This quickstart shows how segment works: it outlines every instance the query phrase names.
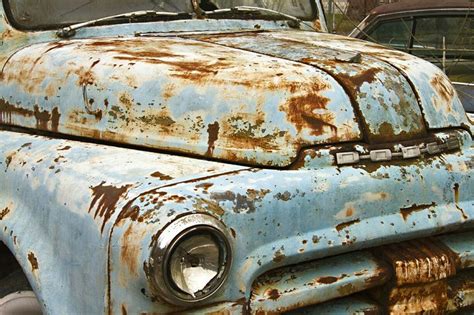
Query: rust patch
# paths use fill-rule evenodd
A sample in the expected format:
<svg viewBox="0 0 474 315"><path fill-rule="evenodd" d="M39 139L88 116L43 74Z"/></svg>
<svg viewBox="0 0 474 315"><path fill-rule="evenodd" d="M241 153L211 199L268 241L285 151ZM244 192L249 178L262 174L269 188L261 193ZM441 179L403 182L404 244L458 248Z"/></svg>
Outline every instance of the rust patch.
<svg viewBox="0 0 474 315"><path fill-rule="evenodd" d="M214 184L212 183L202 183L195 186L195 187L199 189L203 189L206 193Z"/></svg>
<svg viewBox="0 0 474 315"><path fill-rule="evenodd" d="M218 122L214 122L216 123L210 124L209 123L208 127L207 131L209 136L208 139L208 149L206 153L206 156L212 156L215 148L215 143L218 139L219 131L220 127Z"/></svg>
<svg viewBox="0 0 474 315"><path fill-rule="evenodd" d="M36 120L36 128L44 130L47 130L48 128L48 123L51 118L51 114L48 111L44 110L42 111L40 110L38 105L35 105L34 108L34 116Z"/></svg>
<svg viewBox="0 0 474 315"><path fill-rule="evenodd" d="M286 257L284 253L284 247L282 246L281 248L274 253L273 261L276 263L278 263L282 262L285 258Z"/></svg>
<svg viewBox="0 0 474 315"><path fill-rule="evenodd" d="M320 82L315 82L313 86L307 91L303 91L302 94L294 96L287 101L289 102L279 109L286 113L288 121L294 125L298 132L302 132L303 129L311 130L311 134L315 136L319 136L325 133L329 133L337 137L337 128L334 123L335 118L334 114L326 110L328 104L330 100L321 94L321 92L329 88L327 85Z"/></svg>
<svg viewBox="0 0 474 315"><path fill-rule="evenodd" d="M336 76L342 80L346 85L347 86L351 88L351 90L355 91L359 90L361 86L365 83L371 83L375 82L377 78L376 79L377 74L382 70L375 68L371 68L363 72L353 76L351 76L344 74L339 74Z"/></svg>
<svg viewBox="0 0 474 315"><path fill-rule="evenodd" d="M447 285L445 281L439 281L423 285L413 286L408 286L399 288L395 288L388 293L388 300L382 301L388 304L388 313L393 314L445 314L446 312L448 302L447 297Z"/></svg>
<svg viewBox="0 0 474 315"><path fill-rule="evenodd" d="M455 94L455 91L452 85L444 76L440 74L436 74L431 80L431 84L439 96L442 98L443 102L450 104ZM446 107L449 111L450 107L450 106Z"/></svg>
<svg viewBox="0 0 474 315"><path fill-rule="evenodd" d="M65 146L63 147L58 149L58 151L67 151L71 149L71 146Z"/></svg>
<svg viewBox="0 0 474 315"><path fill-rule="evenodd" d="M131 274L136 276L138 274L139 268L140 246L140 242L143 238L146 230L142 229L138 229L134 230L134 224L129 224L122 237L121 246L121 254L120 252L121 262L128 268L127 276Z"/></svg>
<svg viewBox="0 0 474 315"><path fill-rule="evenodd" d="M125 306L125 304L124 306L122 303L121 308L122 315L127 315L127 310Z"/></svg>
<svg viewBox="0 0 474 315"><path fill-rule="evenodd" d="M159 178L161 180L170 180L174 179L174 178L168 175L166 175L158 171L155 172L150 175L151 176L155 178Z"/></svg>
<svg viewBox="0 0 474 315"><path fill-rule="evenodd" d="M95 77L93 72L89 69L84 69L86 68L82 67L74 72L76 74L78 78L77 83L78 86L83 87L87 86L88 85L93 85L95 81Z"/></svg>
<svg viewBox="0 0 474 315"><path fill-rule="evenodd" d="M437 203L433 202L430 204L419 204L421 205L414 204L411 206L406 208L402 208L401 207L400 212L404 220L406 221L407 219L412 213L422 211L436 206L436 204Z"/></svg>
<svg viewBox="0 0 474 315"><path fill-rule="evenodd" d="M38 262L36 257L33 252L29 252L28 255L28 259L30 263L33 272L34 271L39 269L39 267Z"/></svg>
<svg viewBox="0 0 474 315"><path fill-rule="evenodd" d="M465 212L459 205L460 200L460 196L459 189L460 187L458 183L455 183L453 188L454 192L454 196L455 204L456 208L460 211L462 215L464 220L467 220L468 218L467 214Z"/></svg>
<svg viewBox="0 0 474 315"><path fill-rule="evenodd" d="M336 230L339 232L350 226L355 224L360 223L360 219L355 219L357 220L354 220L347 222L339 224L336 226Z"/></svg>
<svg viewBox="0 0 474 315"><path fill-rule="evenodd" d="M337 289L337 290L341 296L346 296L351 294L355 292L357 292L357 290L352 283L347 283L349 284L346 284Z"/></svg>
<svg viewBox="0 0 474 315"><path fill-rule="evenodd" d="M263 199L270 191L265 189L261 190L248 189L246 196L239 193L235 193L231 191L220 193L212 193L210 197L218 203L228 201L232 202L234 204L233 209L234 213L252 213L256 211L257 207L256 203L262 201Z"/></svg>
<svg viewBox="0 0 474 315"><path fill-rule="evenodd" d="M95 207L94 218L100 217L104 219L101 227L101 232L103 232L105 225L110 218L116 210L116 206L120 198L124 196L127 192L131 185L127 185L119 187L109 185L105 185L105 182L102 182L101 184L95 187L90 187L93 193L92 194L93 198L88 211L91 214Z"/></svg>
<svg viewBox="0 0 474 315"><path fill-rule="evenodd" d="M321 239L322 238L316 235L313 235L312 240L313 244L318 244L320 241Z"/></svg>
<svg viewBox="0 0 474 315"><path fill-rule="evenodd" d="M339 279L336 277L330 276L326 276L328 277L321 277L316 279L316 282L322 284L331 284L337 282Z"/></svg>
<svg viewBox="0 0 474 315"><path fill-rule="evenodd" d="M274 197L279 200L286 201L292 200L291 199L292 196L290 192L286 191L283 193L277 193Z"/></svg>
<svg viewBox="0 0 474 315"><path fill-rule="evenodd" d="M225 210L221 207L217 204L219 203L204 199L197 199L194 205L194 208L198 211L208 211L213 213L219 216L221 216L225 214Z"/></svg>
<svg viewBox="0 0 474 315"><path fill-rule="evenodd" d="M139 220L140 208L137 206L132 206L129 204L127 204L122 210L118 217L117 222L119 222L127 218L133 221L135 221ZM130 204L132 202L131 200Z"/></svg>
<svg viewBox="0 0 474 315"><path fill-rule="evenodd" d="M8 124L12 124L14 122L11 115L15 115L25 117L32 117L34 114L34 112L28 109L25 109L15 105L9 103L3 99L0 99L0 123Z"/></svg>
<svg viewBox="0 0 474 315"><path fill-rule="evenodd" d="M114 59L127 62L132 65L138 62L153 64L166 65L171 68L171 75L184 80L190 80L196 83L201 82L216 75L220 69L228 69L233 63L224 59L208 60L206 63L201 60L193 60L184 55L180 55L173 52L173 45L180 44L174 40L160 39L143 39L137 38L132 40L98 40L94 42L83 45L83 48L96 52L99 51L105 53L112 53ZM188 42L187 45L209 48L209 44L198 42Z"/></svg>
<svg viewBox="0 0 474 315"><path fill-rule="evenodd" d="M49 111L45 110L40 110L39 106L35 104L33 114L36 120L36 128L43 130L50 130L56 132L58 131L59 122L61 114L60 114L58 109L57 107L53 108L52 112L50 113ZM51 127L49 129L49 123L51 123Z"/></svg>
<svg viewBox="0 0 474 315"><path fill-rule="evenodd" d="M384 246L373 251L374 255L383 259L391 265L394 271L397 285L399 286L413 284L427 283L448 278L456 274L456 268L459 263L459 257L441 242L435 239L423 239Z"/></svg>
<svg viewBox="0 0 474 315"><path fill-rule="evenodd" d="M8 169L16 154L16 152L14 152L9 154L8 154L5 159L6 169Z"/></svg>
<svg viewBox="0 0 474 315"><path fill-rule="evenodd" d="M10 212L10 210L7 206L6 208L0 211L0 221L2 221Z"/></svg>
<svg viewBox="0 0 474 315"><path fill-rule="evenodd" d="M54 132L58 132L59 121L60 119L61 114L59 112L58 108L56 107L54 108L53 109L51 115L51 130Z"/></svg>
<svg viewBox="0 0 474 315"><path fill-rule="evenodd" d="M275 301L279 299L281 295L278 289L269 289L265 291L265 296L269 299Z"/></svg>
<svg viewBox="0 0 474 315"><path fill-rule="evenodd" d="M455 183L453 188L454 192L454 195L455 203L458 204L460 199L459 190L459 184L457 183Z"/></svg>

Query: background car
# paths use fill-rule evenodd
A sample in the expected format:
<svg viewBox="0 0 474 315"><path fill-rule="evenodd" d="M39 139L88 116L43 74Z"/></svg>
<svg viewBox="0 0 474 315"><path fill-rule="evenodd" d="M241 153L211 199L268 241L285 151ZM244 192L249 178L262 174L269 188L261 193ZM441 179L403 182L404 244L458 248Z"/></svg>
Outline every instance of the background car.
<svg viewBox="0 0 474 315"><path fill-rule="evenodd" d="M469 0L460 0L440 1L436 0L408 1L403 1L378 7L372 11L366 19L352 32L350 36L371 41L413 54L435 64L445 72L454 83L467 112L474 113L474 3Z"/></svg>

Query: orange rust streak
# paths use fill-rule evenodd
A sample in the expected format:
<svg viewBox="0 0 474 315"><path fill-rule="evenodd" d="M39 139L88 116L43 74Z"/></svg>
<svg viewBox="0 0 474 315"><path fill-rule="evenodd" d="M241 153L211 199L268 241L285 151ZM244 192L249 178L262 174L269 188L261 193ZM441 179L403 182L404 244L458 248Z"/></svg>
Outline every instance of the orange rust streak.
<svg viewBox="0 0 474 315"><path fill-rule="evenodd" d="M128 269L127 274L132 274L137 275L138 271L140 252L140 242L146 232L145 230L141 229L134 231L134 224L129 224L122 237L121 246L121 261Z"/></svg>
<svg viewBox="0 0 474 315"><path fill-rule="evenodd" d="M150 175L155 178L159 178L161 180L171 180L174 178L168 175L166 175L158 171L153 173Z"/></svg>
<svg viewBox="0 0 474 315"><path fill-rule="evenodd" d="M440 94L440 96L446 104L450 104L455 94L454 88L446 78L440 74L438 74L432 78L431 83L431 84L436 91L439 96ZM450 110L450 106L448 106L447 109Z"/></svg>
<svg viewBox="0 0 474 315"><path fill-rule="evenodd" d="M32 268L33 271L38 270L39 268L38 262L36 257L33 252L29 252L28 255L28 259Z"/></svg>
<svg viewBox="0 0 474 315"><path fill-rule="evenodd" d="M0 221L2 221L10 212L10 210L7 206L6 208L0 211Z"/></svg>
<svg viewBox="0 0 474 315"><path fill-rule="evenodd" d="M313 135L318 136L324 133L325 129L329 129L335 136L337 132L337 128L333 123L335 118L333 114L328 112L324 114L315 113L316 110L326 109L330 100L322 95L320 93L329 87L318 82L316 82L309 90L292 97L285 106L284 111L287 113L288 119L297 129L300 133L304 129L309 129Z"/></svg>
<svg viewBox="0 0 474 315"><path fill-rule="evenodd" d="M98 217L98 216L103 218L103 222L101 228L101 232L103 232L106 223L110 218L116 210L116 206L120 198L123 197L131 186L132 185L126 185L121 187L117 187L106 185L103 181L99 186L91 187L93 198L88 212L91 213L95 207L94 219Z"/></svg>
<svg viewBox="0 0 474 315"><path fill-rule="evenodd" d="M208 126L208 130L207 130L209 135L208 142L208 150L206 154L206 156L212 156L215 148L215 143L218 139L219 131L220 127L218 122L214 122L216 123L210 124Z"/></svg>
<svg viewBox="0 0 474 315"><path fill-rule="evenodd" d="M430 204L419 204L421 205L414 204L411 206L406 208L402 208L401 207L400 212L404 220L406 221L407 219L412 213L417 212L431 208L436 206L436 204L437 203L433 202Z"/></svg>
<svg viewBox="0 0 474 315"><path fill-rule="evenodd" d="M350 226L354 224L360 223L360 219L355 219L357 220L354 220L347 222L339 224L336 226L336 230L339 232Z"/></svg>

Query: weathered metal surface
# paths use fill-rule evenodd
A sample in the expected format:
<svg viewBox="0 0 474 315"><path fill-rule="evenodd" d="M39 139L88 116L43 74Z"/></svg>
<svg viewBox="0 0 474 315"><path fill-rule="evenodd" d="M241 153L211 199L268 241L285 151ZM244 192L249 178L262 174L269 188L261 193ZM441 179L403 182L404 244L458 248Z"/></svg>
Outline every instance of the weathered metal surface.
<svg viewBox="0 0 474 315"><path fill-rule="evenodd" d="M387 165L387 163L401 163L402 167L408 166L414 164L421 166L427 161L431 161L437 159L437 155L442 154L441 149L439 153L433 155L429 154L422 154L416 159L403 158L402 153L402 149L407 147L418 146L426 149L429 144L435 144L443 145L450 139L454 139L464 148L469 147L472 141L469 132L458 130L449 130L449 131L432 134L426 138L413 141L407 141L399 143L392 143L380 145L370 145L362 143L352 144L343 144L330 146L326 146L316 149L307 149L291 167L295 169L304 168L317 169L323 167L328 167L331 165L336 165L338 154L342 152L355 152L359 154L359 162L341 166L352 166L358 168L362 168L370 172L374 172L379 170ZM384 151L391 151L392 158L386 161L372 162L371 152ZM467 162L461 167L469 169L471 166L471 162ZM456 150L442 150L449 154L453 152L459 151L459 146ZM368 158L360 158L360 157L370 156ZM411 212L407 208L405 212Z"/></svg>
<svg viewBox="0 0 474 315"><path fill-rule="evenodd" d="M448 279L421 284L417 284L406 286L396 287L387 291L385 288L373 290L372 294L374 298L386 313L391 314L443 314L461 311L469 312L474 306L474 274L472 270L468 270Z"/></svg>
<svg viewBox="0 0 474 315"><path fill-rule="evenodd" d="M360 132L348 97L333 78L313 67L187 39L171 38L130 38L114 39L75 40L33 45L17 52L4 66L2 85L0 89L2 118L1 123L21 126L93 138L199 155L244 163L283 166L292 163L301 147L322 143L361 140Z"/></svg>
<svg viewBox="0 0 474 315"><path fill-rule="evenodd" d="M331 47L331 43L339 39L319 34L308 34L304 41L287 33L275 33L262 33L250 35L244 34L237 36L196 36L197 39L252 51L285 59L295 60L305 64L309 64L330 74L341 84L349 95L357 112L362 116L361 121L367 140L371 142L384 142L424 136L426 132L421 111L416 97L409 83L398 71L386 62L367 54L362 50L349 50L349 46Z"/></svg>
<svg viewBox="0 0 474 315"><path fill-rule="evenodd" d="M388 49L382 46L336 35L324 34L277 32L259 34L254 41L246 40L245 36L221 37L205 37L208 41L239 48L244 48L271 55L285 57L289 54L303 62L309 62L327 71L335 71L336 77L340 77L341 82L345 81L351 84L345 88L359 97L367 97L367 103L358 106L377 106L373 113L361 112L372 118L377 117L381 110L378 106L393 106L398 107L397 116L393 117L389 110L387 119L394 119L398 123L393 126L395 136L414 127L410 127L410 117L404 115L408 112L417 113L411 98L414 92L422 110L428 128L443 128L461 125L467 121L463 112L462 105L449 80L437 67L427 62L404 53ZM389 64L397 70L394 83L390 85L391 79L383 76ZM355 64L353 70L340 73L347 62ZM367 64L364 72L364 64L376 61L371 69ZM405 86L407 81L412 84L412 90ZM381 97L378 99L366 93L371 93ZM376 76L382 66L385 70ZM359 81L360 86L352 86ZM291 50L291 46L300 48ZM408 122L403 122L403 118L408 119ZM317 54L318 49L324 53ZM370 91L372 82L372 88L379 87ZM378 130L373 125L371 129ZM326 54L332 57L327 59ZM372 123L371 119L368 124Z"/></svg>
<svg viewBox="0 0 474 315"><path fill-rule="evenodd" d="M259 314L279 313L321 303L336 298L345 296L384 284L391 276L390 268L376 259L368 252L360 252L343 255L321 260L315 262L274 270L258 278L253 286L250 307L251 312Z"/></svg>
<svg viewBox="0 0 474 315"><path fill-rule="evenodd" d="M377 253L380 257L384 257L392 266L395 272L394 280L398 286L413 284L418 284L434 282L440 280L456 275L456 267L458 263L458 256L448 247L441 242L434 240L424 240L416 240L399 244L394 244L385 246L380 249L377 249Z"/></svg>
<svg viewBox="0 0 474 315"><path fill-rule="evenodd" d="M468 257L473 248L472 241L472 232L466 232L446 235L436 238L421 239L384 246L373 250L374 256L384 260L392 266L393 274L393 281L387 283L384 287L371 290L372 296L391 314L417 314L432 313L439 314L462 310L474 306L473 291L474 280L472 270L464 270L472 267Z"/></svg>
<svg viewBox="0 0 474 315"><path fill-rule="evenodd" d="M131 310L137 310L147 303L147 296L153 296L151 289L145 286L145 295L137 293L146 281L146 268L142 269L142 265L147 259L156 232L149 224L159 222L162 227L172 219L191 211L211 213L222 220L235 236L233 243L235 249L234 264L228 286L216 297L216 301L246 299L250 296L254 279L267 271L283 266L292 265L357 249L456 229L461 226L472 226L473 202L470 196L472 179L465 176L472 173L468 157L459 152L444 155L442 160L436 158L418 162L408 162L401 167L388 164L364 168L343 167L335 170L333 161L325 164L325 157L314 154L313 159L322 161L319 165L307 170L301 168L297 171L249 170L235 174L159 188L146 191L130 201L114 229L113 243L124 244L136 250L136 274L132 275L118 253L112 253L113 269L111 274L112 294L118 303L126 303ZM470 137L463 140L463 152L469 152L471 144ZM406 209L414 205L431 205L408 213ZM127 231L137 237L123 238Z"/></svg>
<svg viewBox="0 0 474 315"><path fill-rule="evenodd" d="M443 313L446 309L448 301L447 292L447 285L445 281L440 281L416 286L407 286L393 289L389 294L386 302L389 315L390 314L396 315L401 314L424 314L429 313L439 314Z"/></svg>
<svg viewBox="0 0 474 315"><path fill-rule="evenodd" d="M382 48L376 53L364 53L363 44L357 43L355 52L348 52L347 46L336 46L340 39L309 32L304 43L297 31L286 32L245 32L241 34L196 36L185 38L151 36L122 39L109 38L65 41L33 45L16 52L4 66L0 91L3 123L111 141L138 145L256 165L287 166L293 162L302 147L318 144L365 140L374 143L426 137L422 112L410 83L423 89L427 88L426 80L418 82L408 74L408 80L393 66L395 58L381 58ZM430 124L430 111L435 105L421 102L429 126L436 128L462 125L467 119L452 108L442 108L446 113L436 112L436 125ZM458 103L454 94L451 101L443 101L438 107ZM419 62L414 58L405 56L406 62ZM437 72L430 75L441 80ZM240 95L248 96L243 102Z"/></svg>
<svg viewBox="0 0 474 315"><path fill-rule="evenodd" d="M216 305L212 305L202 308L193 309L180 312L180 314L191 315L239 315L247 313L247 308L244 301L238 301L233 303L221 303Z"/></svg>
<svg viewBox="0 0 474 315"><path fill-rule="evenodd" d="M455 279L448 281L447 298L448 296L447 311L450 312L462 311L464 310L466 314L474 309L474 272L470 270L458 275Z"/></svg>
<svg viewBox="0 0 474 315"><path fill-rule="evenodd" d="M83 302L84 311L93 311L109 305L116 310L123 306L131 313L146 310L160 312L171 309L152 300L143 263L147 261L154 235L178 216L194 211L210 213L222 219L233 234L236 257L229 284L213 302L249 299L253 281L258 275L277 267L311 260L386 242L418 237L463 226L472 226L473 215L471 158L468 154L471 143L464 139L462 152L448 154L441 160L436 159L401 167L386 165L367 170L344 167L338 170L330 164L318 169L301 169L297 171L253 170L194 160L62 140L56 140L2 131L2 151L0 182L8 184L0 196L3 217L1 222L2 239L16 252L26 271L31 269L30 279L46 306L46 310L62 310L76 303L79 298L71 291L77 285L87 289L79 300ZM67 267L67 278L49 277L51 270L41 268L52 264ZM91 297L107 293L106 274L110 267L110 290L102 304L90 304ZM34 217L39 211L42 224L32 226L31 222L23 220L23 215ZM405 208L414 205L433 204L434 206L416 210L407 215ZM35 242L38 238L49 240L55 234L61 242ZM107 268L106 249L110 247L110 261ZM27 230L36 232L34 239L27 237ZM28 259L29 253L32 261L38 262L35 270ZM224 175L217 176L205 172L213 170ZM354 190L365 191L354 199ZM108 238L113 222L115 226L110 241ZM82 268L70 268L65 260ZM79 257L73 256L73 251L84 253ZM73 283L69 291L62 285ZM58 301L50 296L62 296ZM127 193L123 194L124 187L128 187ZM287 209L293 209L290 217ZM64 252L59 256L53 253Z"/></svg>
<svg viewBox="0 0 474 315"><path fill-rule="evenodd" d="M2 159L0 159L0 182L2 188L0 194L0 240L6 243L17 257L45 308L46 313L65 314L81 313L96 314L105 311L111 303L108 285L108 248L122 252L115 244L109 244L110 229L119 215L120 210L137 189L145 189L181 180L242 170L244 168L203 161L196 163L191 159L75 142L0 131ZM129 252L124 246L123 259L133 261L135 252ZM115 311L120 312L120 305Z"/></svg>
<svg viewBox="0 0 474 315"><path fill-rule="evenodd" d="M474 251L472 247L472 241L474 238L474 232L464 232L466 233L461 233L439 237L439 240L445 245L453 252L456 254L459 260L459 266L461 269L474 268Z"/></svg>
<svg viewBox="0 0 474 315"><path fill-rule="evenodd" d="M364 296L355 295L355 296L348 297L335 300L318 305L313 306L292 311L285 313L287 315L311 315L330 314L347 315L362 314L367 315L374 314L383 314L382 306L378 305L373 301Z"/></svg>
<svg viewBox="0 0 474 315"><path fill-rule="evenodd" d="M150 286L149 259L156 236L177 218L192 213L207 213L222 221L233 237L234 261L227 283L199 312L232 312L247 308L256 278L271 270L380 245L474 227L474 169L472 137L467 131L451 130L430 135L428 129L462 125L468 123L454 95L445 102L441 95L449 86L439 89L429 84L440 72L413 58L393 53L376 46L329 35L295 31L266 33L270 30L290 29L283 23L259 21L189 21L131 24L80 29L75 40L50 43L55 38L52 32L27 33L14 31L2 20L0 26L3 42L0 58L2 63L0 117L3 125L15 124L50 132L61 132L93 138L200 155L197 159L0 131L0 239L14 252L48 313L162 313L187 311L161 301ZM428 140L446 139L454 134L459 137L461 148L426 158L380 163L364 163L348 167L336 167L335 154L348 148L363 151L424 143ZM266 38L284 46L294 39L295 49L285 48L284 55L274 56L255 43ZM202 158L217 158L242 163L291 167L281 170L243 167L210 162ZM187 36L160 32L215 32L245 30L236 34ZM320 60L301 60L297 50L307 51L306 59L328 54ZM245 44L244 37L249 37L249 51L228 46ZM318 144L325 145L305 150L298 156L299 149ZM134 33L152 33L145 37L134 38ZM394 133L384 138L384 131L391 129ZM323 276L335 276L331 269ZM383 126L385 113L389 128ZM250 28L262 29L248 34ZM380 100L371 96L380 92Z"/></svg>

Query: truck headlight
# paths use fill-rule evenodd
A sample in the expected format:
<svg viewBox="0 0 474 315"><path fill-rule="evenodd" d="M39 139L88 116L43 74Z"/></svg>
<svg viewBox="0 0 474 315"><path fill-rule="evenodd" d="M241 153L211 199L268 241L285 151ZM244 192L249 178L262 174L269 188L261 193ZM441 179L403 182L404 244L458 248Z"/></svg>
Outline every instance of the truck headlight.
<svg viewBox="0 0 474 315"><path fill-rule="evenodd" d="M172 223L159 235L150 260L153 286L161 297L173 304L184 305L201 302L210 298L221 288L227 277L231 264L231 248L227 231L224 225L213 217L203 214L192 214L180 218Z"/></svg>

